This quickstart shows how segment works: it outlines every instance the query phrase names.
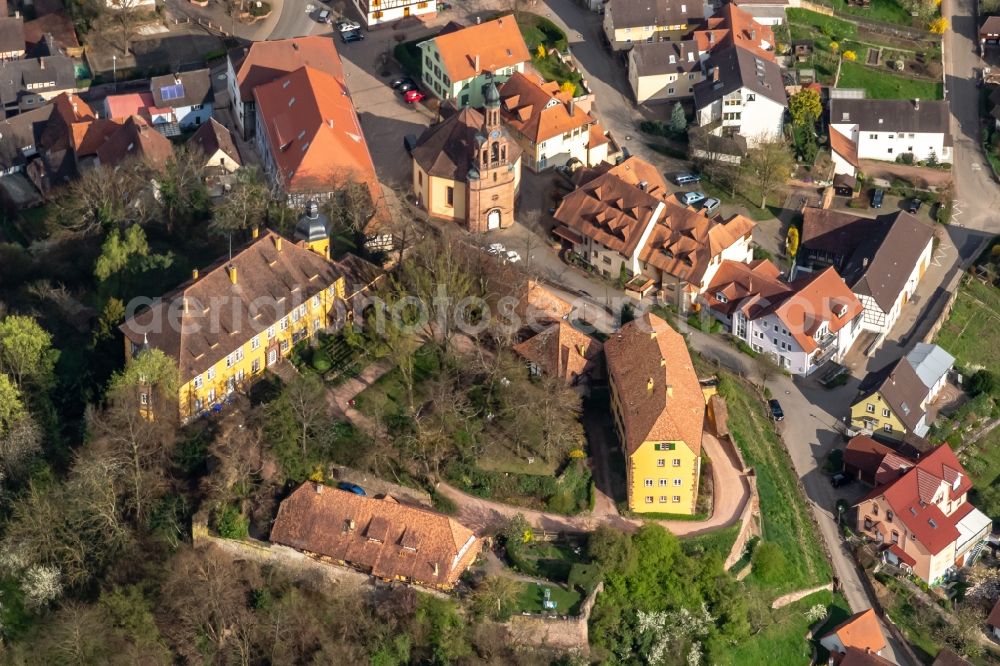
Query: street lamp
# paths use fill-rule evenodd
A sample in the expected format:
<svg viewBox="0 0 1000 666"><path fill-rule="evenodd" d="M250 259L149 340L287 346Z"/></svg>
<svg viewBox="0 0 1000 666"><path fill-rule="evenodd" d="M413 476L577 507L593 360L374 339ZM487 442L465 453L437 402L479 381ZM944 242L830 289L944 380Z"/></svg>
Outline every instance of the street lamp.
<svg viewBox="0 0 1000 666"><path fill-rule="evenodd" d="M117 57L114 53L112 56L113 60L113 88L116 93L117 91L117 86L116 63Z"/></svg>

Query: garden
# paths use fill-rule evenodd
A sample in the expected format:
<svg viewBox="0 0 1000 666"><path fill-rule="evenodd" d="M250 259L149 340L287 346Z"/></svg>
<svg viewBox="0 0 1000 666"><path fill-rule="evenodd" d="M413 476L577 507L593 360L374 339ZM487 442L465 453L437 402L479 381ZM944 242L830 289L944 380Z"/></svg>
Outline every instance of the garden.
<svg viewBox="0 0 1000 666"><path fill-rule="evenodd" d="M841 66L837 88L864 88L871 99L942 99L943 93L940 39L934 38L919 40L903 39L878 32L842 19L802 9L794 8L787 11L789 24L787 37L790 41L809 40L815 45L812 55L795 65L797 69L814 69L819 83L833 85L839 62ZM903 71L896 69L901 62Z"/></svg>
<svg viewBox="0 0 1000 666"><path fill-rule="evenodd" d="M580 72L562 61L557 54L569 54L567 35L554 23L546 18L532 13L520 12L516 20L532 58L532 65L546 80L558 82L565 89L569 83L573 86L573 96L585 94Z"/></svg>

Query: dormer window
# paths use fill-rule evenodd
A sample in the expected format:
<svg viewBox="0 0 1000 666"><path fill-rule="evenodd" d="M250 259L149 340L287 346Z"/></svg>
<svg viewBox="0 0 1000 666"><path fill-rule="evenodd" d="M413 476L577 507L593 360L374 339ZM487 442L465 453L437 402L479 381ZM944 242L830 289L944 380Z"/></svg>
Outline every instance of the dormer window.
<svg viewBox="0 0 1000 666"><path fill-rule="evenodd" d="M952 489L953 491L957 491L961 481L961 474L956 474L956 476L952 484Z"/></svg>
<svg viewBox="0 0 1000 666"><path fill-rule="evenodd" d="M716 299L717 300L721 303L728 303L728 299L725 294L721 292L717 292L715 295Z"/></svg>

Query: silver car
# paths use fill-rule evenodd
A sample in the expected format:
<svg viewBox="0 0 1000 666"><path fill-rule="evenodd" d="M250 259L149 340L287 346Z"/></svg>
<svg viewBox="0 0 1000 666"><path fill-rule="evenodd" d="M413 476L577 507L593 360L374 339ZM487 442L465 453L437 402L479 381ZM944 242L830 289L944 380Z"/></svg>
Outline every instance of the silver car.
<svg viewBox="0 0 1000 666"><path fill-rule="evenodd" d="M685 205L693 205L705 199L706 195L702 192L684 192L677 195Z"/></svg>

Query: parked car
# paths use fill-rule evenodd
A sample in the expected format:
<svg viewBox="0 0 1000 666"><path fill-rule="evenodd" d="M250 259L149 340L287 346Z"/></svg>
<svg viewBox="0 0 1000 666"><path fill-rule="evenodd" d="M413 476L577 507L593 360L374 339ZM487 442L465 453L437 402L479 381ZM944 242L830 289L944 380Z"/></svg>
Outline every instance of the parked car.
<svg viewBox="0 0 1000 666"><path fill-rule="evenodd" d="M415 89L409 89L403 94L403 98L405 102L410 104L417 103L425 99L426 95L420 91Z"/></svg>
<svg viewBox="0 0 1000 666"><path fill-rule="evenodd" d="M505 253L506 249L503 244L499 243L491 243L487 248L487 253L494 256L498 256Z"/></svg>
<svg viewBox="0 0 1000 666"><path fill-rule="evenodd" d="M521 259L519 253L513 250L506 251L506 261L509 263L518 263Z"/></svg>
<svg viewBox="0 0 1000 666"><path fill-rule="evenodd" d="M360 31L361 27L358 23L348 20L343 19L336 22L336 26L339 32L345 32Z"/></svg>
<svg viewBox="0 0 1000 666"><path fill-rule="evenodd" d="M410 88L416 87L416 84L411 77L407 76L403 76L393 80L390 84L391 88L396 90L400 89L403 85L409 85Z"/></svg>
<svg viewBox="0 0 1000 666"><path fill-rule="evenodd" d="M436 6L438 12L445 11L452 9L452 5L447 2L438 2Z"/></svg>
<svg viewBox="0 0 1000 666"><path fill-rule="evenodd" d="M404 94L408 91L417 89L417 84L411 80L409 80L402 83L395 88L398 93Z"/></svg>
<svg viewBox="0 0 1000 666"><path fill-rule="evenodd" d="M874 189L871 200L871 207L877 209L881 208L883 203L884 197L884 191L881 189Z"/></svg>
<svg viewBox="0 0 1000 666"><path fill-rule="evenodd" d="M771 414L774 421L779 422L783 420L784 414L781 405L777 399L770 399L768 403Z"/></svg>
<svg viewBox="0 0 1000 666"><path fill-rule="evenodd" d="M842 486L850 484L854 480L849 475L842 473L835 473L831 478L831 483L834 488L838 488Z"/></svg>
<svg viewBox="0 0 1000 666"><path fill-rule="evenodd" d="M908 203L906 209L908 213L915 214L918 212L922 205L922 200L915 198L911 198Z"/></svg>
<svg viewBox="0 0 1000 666"><path fill-rule="evenodd" d="M418 140L417 135L409 134L404 136L404 148L408 154L412 154L413 149L415 148Z"/></svg>
<svg viewBox="0 0 1000 666"><path fill-rule="evenodd" d="M701 209L705 210L706 214L710 215L714 215L718 210L721 205L721 201L716 198L707 198L702 201L700 205Z"/></svg>
<svg viewBox="0 0 1000 666"><path fill-rule="evenodd" d="M351 483L346 481L342 481L337 484L338 489L358 495L362 496L366 496L365 490L356 484Z"/></svg>
<svg viewBox="0 0 1000 666"><path fill-rule="evenodd" d="M343 43L350 43L364 40L364 34L358 29L354 30L341 32L341 39Z"/></svg>
<svg viewBox="0 0 1000 666"><path fill-rule="evenodd" d="M685 205L692 205L697 203L706 199L706 195L702 192L685 192L683 193L678 193L678 197Z"/></svg>
<svg viewBox="0 0 1000 666"><path fill-rule="evenodd" d="M323 9L316 12L314 16L314 20L320 23L326 24L330 24L332 20L330 10Z"/></svg>
<svg viewBox="0 0 1000 666"><path fill-rule="evenodd" d="M687 172L682 172L674 175L674 183L680 186L697 183L700 182L700 177L698 174Z"/></svg>

